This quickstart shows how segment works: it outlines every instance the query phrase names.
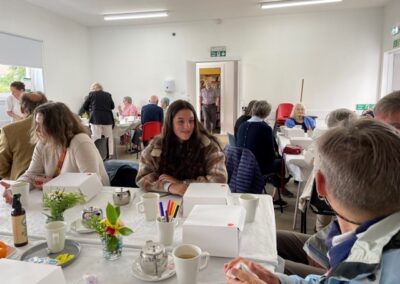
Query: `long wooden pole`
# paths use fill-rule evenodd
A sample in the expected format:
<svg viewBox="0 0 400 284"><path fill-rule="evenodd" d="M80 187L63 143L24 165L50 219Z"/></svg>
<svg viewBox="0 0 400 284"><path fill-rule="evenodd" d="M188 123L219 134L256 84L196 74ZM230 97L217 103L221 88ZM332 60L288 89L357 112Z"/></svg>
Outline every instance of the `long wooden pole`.
<svg viewBox="0 0 400 284"><path fill-rule="evenodd" d="M301 91L300 98L300 103L302 103L303 95L304 81L304 79L302 79Z"/></svg>

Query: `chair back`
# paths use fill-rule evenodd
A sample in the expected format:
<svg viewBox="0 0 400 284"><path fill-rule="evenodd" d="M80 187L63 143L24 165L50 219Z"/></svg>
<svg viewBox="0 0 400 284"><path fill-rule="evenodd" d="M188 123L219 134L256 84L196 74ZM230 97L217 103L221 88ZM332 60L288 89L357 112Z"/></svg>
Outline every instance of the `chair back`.
<svg viewBox="0 0 400 284"><path fill-rule="evenodd" d="M150 140L161 133L161 123L158 121L153 121L144 123L142 129L142 141L145 142L149 141Z"/></svg>
<svg viewBox="0 0 400 284"><path fill-rule="evenodd" d="M122 187L138 187L135 181L138 170L128 165L123 165L116 171L115 175L111 181L110 180L110 184L111 186Z"/></svg>
<svg viewBox="0 0 400 284"><path fill-rule="evenodd" d="M278 127L284 124L287 118L289 118L293 108L293 104L289 103L282 103L278 105L276 112L276 118L275 116L276 123Z"/></svg>
<svg viewBox="0 0 400 284"><path fill-rule="evenodd" d="M230 133L227 133L229 144L231 146L235 146L236 148L236 140L234 135Z"/></svg>
<svg viewBox="0 0 400 284"><path fill-rule="evenodd" d="M317 193L315 180L314 179L309 205L310 209L316 214L323 215L331 215L331 216L335 215L335 213L331 207L331 206L327 204L324 200L322 200L318 197L318 193Z"/></svg>
<svg viewBox="0 0 400 284"><path fill-rule="evenodd" d="M108 137L104 137L97 139L94 143L99 152L101 157L103 161L107 160L109 157L109 152Z"/></svg>
<svg viewBox="0 0 400 284"><path fill-rule="evenodd" d="M259 194L263 193L265 182L257 161L253 153L249 149L243 148L227 145L224 150L226 158L225 162L226 164L228 175L228 182L231 192L244 193L252 193Z"/></svg>

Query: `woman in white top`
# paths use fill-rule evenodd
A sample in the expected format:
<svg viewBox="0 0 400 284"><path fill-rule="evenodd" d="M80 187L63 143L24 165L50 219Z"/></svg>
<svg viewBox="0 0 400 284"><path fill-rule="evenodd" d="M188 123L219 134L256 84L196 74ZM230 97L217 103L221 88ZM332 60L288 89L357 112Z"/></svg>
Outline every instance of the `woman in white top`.
<svg viewBox="0 0 400 284"><path fill-rule="evenodd" d="M11 117L13 122L20 120L24 118L24 115L22 114L20 101L23 93L24 93L25 89L25 87L24 83L17 81L10 83L10 88L11 94L7 99L6 103L8 104L6 105L7 111L7 115Z"/></svg>
<svg viewBox="0 0 400 284"><path fill-rule="evenodd" d="M103 185L109 185L109 179L98 150L81 123L65 104L58 102L49 102L36 108L34 114L35 119L32 128L32 140L37 143L34 150L31 162L28 169L18 180L29 182L36 188L41 188L43 183L57 176L61 173L66 172L97 173ZM44 180L36 177L46 176Z"/></svg>

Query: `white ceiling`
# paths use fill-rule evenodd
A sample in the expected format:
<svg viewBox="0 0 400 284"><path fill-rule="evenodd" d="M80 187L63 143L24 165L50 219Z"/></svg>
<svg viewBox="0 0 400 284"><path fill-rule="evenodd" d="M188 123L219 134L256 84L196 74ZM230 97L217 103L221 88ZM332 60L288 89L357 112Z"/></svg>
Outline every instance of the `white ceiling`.
<svg viewBox="0 0 400 284"><path fill-rule="evenodd" d="M260 10L260 2L276 1L274 0L166 0L25 0L25 1L87 26L123 25L184 22L233 18L294 13L302 13L340 9L355 9L369 7L382 7L391 0L342 0L344 2L328 4L268 10ZM107 22L103 20L102 14L153 11L158 11L160 10L169 10L169 16L165 18L117 21Z"/></svg>

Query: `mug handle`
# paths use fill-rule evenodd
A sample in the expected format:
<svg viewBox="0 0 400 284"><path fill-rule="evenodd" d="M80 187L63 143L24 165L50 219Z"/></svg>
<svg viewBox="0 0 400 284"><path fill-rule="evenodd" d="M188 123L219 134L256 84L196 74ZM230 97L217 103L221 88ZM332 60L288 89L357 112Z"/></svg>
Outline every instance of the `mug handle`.
<svg viewBox="0 0 400 284"><path fill-rule="evenodd" d="M207 267L210 256L211 255L207 252L202 252L201 257L201 259L204 259L204 263L200 265L200 270L202 270Z"/></svg>
<svg viewBox="0 0 400 284"><path fill-rule="evenodd" d="M137 211L140 213L145 213L144 205L143 202L139 202L138 204L137 202Z"/></svg>

